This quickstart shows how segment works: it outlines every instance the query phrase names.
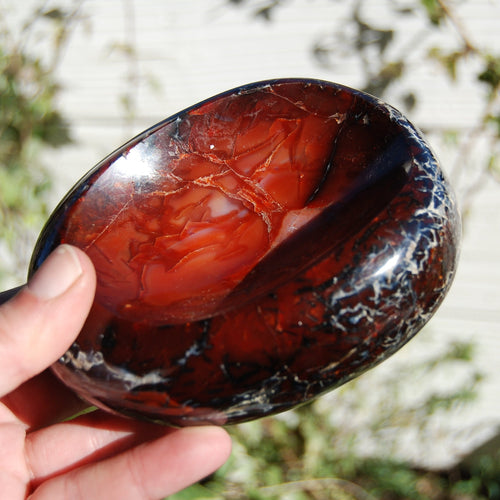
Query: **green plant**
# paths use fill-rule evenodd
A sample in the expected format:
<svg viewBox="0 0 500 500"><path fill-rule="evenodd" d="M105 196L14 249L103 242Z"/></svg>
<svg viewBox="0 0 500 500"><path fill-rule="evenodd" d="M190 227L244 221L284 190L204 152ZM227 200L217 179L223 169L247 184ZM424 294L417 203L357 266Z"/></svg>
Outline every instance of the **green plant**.
<svg viewBox="0 0 500 500"><path fill-rule="evenodd" d="M66 11L54 8L47 10L38 7L23 26L17 38L0 14L0 225L1 236L0 250L4 256L0 272L0 283L4 284L9 279L24 279L19 274L26 269L26 262L33 244L35 230L39 229L46 215L46 204L51 182L41 159L41 153L44 147L60 147L70 142L69 125L56 107L56 99L59 89L54 74L61 50L68 34L69 26L76 15L77 10ZM28 51L27 42L34 31L38 29L53 34L53 48L51 61Z"/></svg>

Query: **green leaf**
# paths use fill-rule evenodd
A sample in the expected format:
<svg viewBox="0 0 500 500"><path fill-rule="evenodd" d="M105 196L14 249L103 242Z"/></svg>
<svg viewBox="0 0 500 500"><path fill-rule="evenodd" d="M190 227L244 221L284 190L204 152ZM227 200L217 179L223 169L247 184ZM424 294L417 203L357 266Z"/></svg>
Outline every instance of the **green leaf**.
<svg viewBox="0 0 500 500"><path fill-rule="evenodd" d="M398 61L394 62L390 62L381 67L381 68L377 74L370 78L369 82L363 90L366 92L379 97L382 97L387 90L389 86L402 76L405 66L402 61Z"/></svg>
<svg viewBox="0 0 500 500"><path fill-rule="evenodd" d="M452 81L457 81L457 65L460 60L466 55L466 51L462 50L447 52L438 47L432 47L428 53L429 57L435 60L440 63L447 72Z"/></svg>
<svg viewBox="0 0 500 500"><path fill-rule="evenodd" d="M414 109L417 103L417 97L414 92L406 92L402 97L403 103L405 107L408 111L410 111Z"/></svg>
<svg viewBox="0 0 500 500"><path fill-rule="evenodd" d="M59 21L64 20L67 16L67 14L62 10L58 8L54 8L49 10L41 12L41 16L45 17L52 20Z"/></svg>
<svg viewBox="0 0 500 500"><path fill-rule="evenodd" d="M485 65L482 71L478 75L478 80L490 86L492 92L498 89L500 85L500 57L495 57L490 55L486 57Z"/></svg>
<svg viewBox="0 0 500 500"><path fill-rule="evenodd" d="M445 13L438 0L420 0L422 5L425 9L429 20L434 26L439 26L441 22L445 17Z"/></svg>

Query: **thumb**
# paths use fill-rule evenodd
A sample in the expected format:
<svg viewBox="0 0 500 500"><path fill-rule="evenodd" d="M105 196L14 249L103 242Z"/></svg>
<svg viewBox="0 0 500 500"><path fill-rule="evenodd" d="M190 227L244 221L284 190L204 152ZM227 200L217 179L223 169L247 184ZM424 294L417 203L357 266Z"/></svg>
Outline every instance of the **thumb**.
<svg viewBox="0 0 500 500"><path fill-rule="evenodd" d="M69 347L81 329L90 309L95 291L95 273L91 261L80 249L67 245L61 245L49 256L23 289L11 300L0 306L0 398L55 362Z"/></svg>

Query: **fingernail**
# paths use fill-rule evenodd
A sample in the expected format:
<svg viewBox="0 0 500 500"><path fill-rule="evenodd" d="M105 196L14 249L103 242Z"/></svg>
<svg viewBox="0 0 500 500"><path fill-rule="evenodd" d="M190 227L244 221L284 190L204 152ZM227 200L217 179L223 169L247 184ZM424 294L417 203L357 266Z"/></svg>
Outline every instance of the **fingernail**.
<svg viewBox="0 0 500 500"><path fill-rule="evenodd" d="M71 246L63 244L55 249L36 272L28 283L28 289L39 298L43 300L50 300L60 295L68 289L82 274L82 269L79 258L74 250Z"/></svg>

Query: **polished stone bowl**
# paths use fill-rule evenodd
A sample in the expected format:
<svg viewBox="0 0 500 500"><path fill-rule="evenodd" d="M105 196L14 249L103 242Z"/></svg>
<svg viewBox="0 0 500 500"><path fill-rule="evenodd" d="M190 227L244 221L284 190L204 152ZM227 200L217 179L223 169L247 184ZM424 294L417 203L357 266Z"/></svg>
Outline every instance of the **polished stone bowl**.
<svg viewBox="0 0 500 500"><path fill-rule="evenodd" d="M388 357L414 336L431 317L447 292L455 272L460 233L459 216L451 190L424 138L398 111L367 94L325 81L289 79L260 82L231 90L174 115L134 138L101 162L76 185L51 216L38 241L32 261L31 274L59 243L70 243L86 251L96 267L98 282L94 305L85 326L70 350L52 367L57 376L89 402L112 412L174 425L225 424L249 420L292 408L348 381Z"/></svg>

